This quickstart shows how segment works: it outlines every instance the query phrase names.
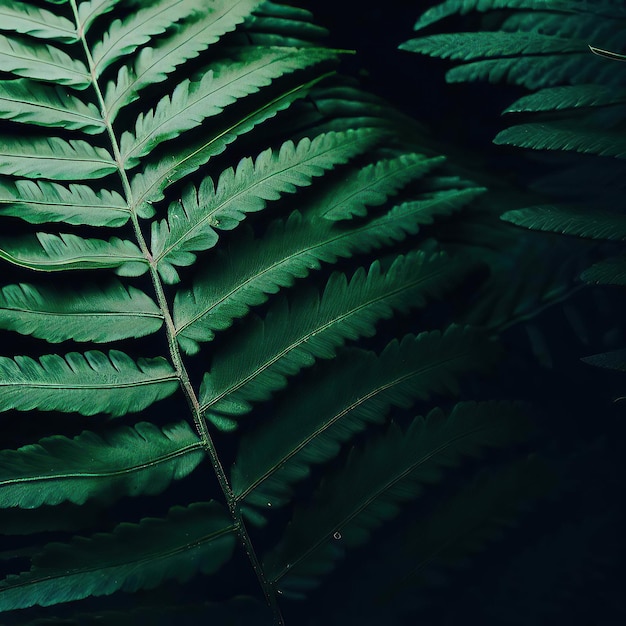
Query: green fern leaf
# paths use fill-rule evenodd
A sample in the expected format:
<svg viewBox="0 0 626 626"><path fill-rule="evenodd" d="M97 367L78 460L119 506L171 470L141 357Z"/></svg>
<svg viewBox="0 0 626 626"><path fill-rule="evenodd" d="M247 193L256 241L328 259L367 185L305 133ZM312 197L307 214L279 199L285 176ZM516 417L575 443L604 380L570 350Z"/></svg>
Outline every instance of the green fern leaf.
<svg viewBox="0 0 626 626"><path fill-rule="evenodd" d="M282 541L264 560L268 575L284 591L293 590L297 592L315 585L318 577L332 569L336 561L344 555L346 549L360 545L369 539L371 533L386 521L398 515L402 503L419 496L426 484L440 481L443 468L458 465L463 456L479 456L485 447L497 447L524 440L529 434L529 425L520 406L508 403L468 403L459 403L447 418L440 409L433 409L426 418L416 418L405 432L393 422L384 436L360 450L354 450L342 471L322 485L315 496L314 505L297 511Z"/></svg>
<svg viewBox="0 0 626 626"><path fill-rule="evenodd" d="M233 490L238 499L262 508L282 506L291 494L290 485L308 475L310 464L326 462L337 454L341 444L366 428L367 423L383 423L391 406L407 408L417 399L426 400L435 393L456 393L458 376L466 372L492 366L496 354L495 345L473 329L451 326L443 334L437 331L405 336L401 342L393 340L379 356L360 350L350 350L313 383L297 390L272 412L271 419L255 430L243 436L232 474Z"/></svg>
<svg viewBox="0 0 626 626"><path fill-rule="evenodd" d="M224 151L229 143L235 141L237 137L252 130L256 126L275 116L279 112L290 106L295 100L305 97L312 86L321 79L317 78L290 89L262 105L252 113L227 126L216 129L212 138L191 143L179 152L162 158L156 163L148 163L143 171L134 176L131 181L131 189L135 206L141 207L146 203L150 205L162 199L164 190L170 185L195 171L212 157Z"/></svg>
<svg viewBox="0 0 626 626"><path fill-rule="evenodd" d="M117 60L133 53L142 45L150 41L153 36L161 34L178 22L189 17L195 11L199 11L198 3L193 0L172 0L157 2L132 14L124 21L118 19L114 20L101 39L94 44L91 53L95 77L101 76L105 69Z"/></svg>
<svg viewBox="0 0 626 626"><path fill-rule="evenodd" d="M28 509L67 502L81 504L92 498L107 501L118 499L124 495L155 494L162 492L173 480L182 478L193 471L204 458L201 442L186 423L182 422L160 429L149 423L143 422L131 427L124 427L107 433L105 438L87 431L72 439L61 436L53 436L15 450L0 451L0 508L19 507Z"/></svg>
<svg viewBox="0 0 626 626"><path fill-rule="evenodd" d="M9 285L0 290L0 327L43 339L53 344L70 339L77 341L109 342L114 340L139 337L155 333L162 325L164 316L156 304L145 294L132 286L125 287L119 283L114 283L102 288L93 287L80 292L54 290L27 284Z"/></svg>
<svg viewBox="0 0 626 626"><path fill-rule="evenodd" d="M58 84L70 86L76 89L85 89L91 85L90 73L84 64L56 47L39 43L35 45L29 45L23 40L18 40L0 34L0 71L13 73L18 76L40 80L54 82Z"/></svg>
<svg viewBox="0 0 626 626"><path fill-rule="evenodd" d="M581 274L581 279L588 283L601 284L626 285L626 259L623 255L606 259L595 264Z"/></svg>
<svg viewBox="0 0 626 626"><path fill-rule="evenodd" d="M119 590L131 592L141 589L152 589L165 580L185 581L198 571L208 574L216 572L231 556L235 542L234 530L230 516L215 502L193 504L187 507L173 507L165 519L145 518L137 524L122 523L111 533L100 533L89 538L77 537L70 544L52 543L45 546L42 552L34 558L32 570L6 578L0 585L0 610L12 610L37 605L44 606L81 599L90 596L109 595Z"/></svg>
<svg viewBox="0 0 626 626"><path fill-rule="evenodd" d="M375 321L388 318L394 310L405 311L412 307L423 306L428 298L436 296L462 278L463 274L442 256L415 252L397 259L386 273L382 271L378 262L373 263L369 270L359 269L349 282L343 274L336 273L331 276L321 298L314 292L304 293L289 306L281 299L264 320L252 323L231 342L227 349L215 355L210 372L204 375L200 391L201 408L216 427L228 431L236 426L235 417L251 410L251 401L267 400L273 392L285 386L287 377L313 364L316 358L331 358L346 340L373 335Z"/></svg>
<svg viewBox="0 0 626 626"><path fill-rule="evenodd" d="M247 49L244 59L240 61L226 61L205 73L201 80L194 82L187 80L179 83L174 92L160 101L155 109L138 117L134 134L127 132L122 135L120 148L122 161L128 170L163 141L176 137L182 133L198 126L207 118L220 114L228 106L268 85L275 79L314 64L336 57L336 52L324 49L276 48Z"/></svg>
<svg viewBox="0 0 626 626"><path fill-rule="evenodd" d="M505 109L503 113L539 112L548 111L560 111L566 109L574 109L588 107L609 106L626 102L626 89L620 89L612 86L596 85L568 85L541 89L538 93L524 96Z"/></svg>
<svg viewBox="0 0 626 626"><path fill-rule="evenodd" d="M34 236L5 240L0 240L0 257L16 265L40 271L61 271L71 269L92 269L115 268L118 275L135 276L145 273L148 269L147 261L139 249L133 242L113 237L108 242L95 239L86 239L70 234L53 235L46 233L38 233Z"/></svg>
<svg viewBox="0 0 626 626"><path fill-rule="evenodd" d="M604 156L611 156L623 159L626 158L626 140L620 133L590 128L573 121L554 122L547 123L533 123L521 124L501 131L493 140L496 145L510 145L537 150L567 150Z"/></svg>
<svg viewBox="0 0 626 626"><path fill-rule="evenodd" d="M626 240L626 216L616 213L611 213L604 211L593 211L567 206L551 206L530 207L506 212L502 215L502 219L521 226L535 230L558 232L587 238L609 240Z"/></svg>
<svg viewBox="0 0 626 626"><path fill-rule="evenodd" d="M168 283L178 282L178 275L172 265L190 265L195 259L193 252L209 249L215 245L218 237L214 229L229 230L235 228L248 212L255 212L265 208L267 200L276 200L284 193L294 193L298 187L310 185L313 178L342 163L370 146L379 136L374 130L366 129L344 133L328 133L320 135L312 140L302 139L296 146L290 141L283 144L277 154L269 149L259 155L254 162L249 158L241 160L236 170L229 169L222 173L216 189L210 177L205 178L197 192L192 188L186 192L180 202L170 206L168 221L154 222L152 232L152 253L162 277Z"/></svg>
<svg viewBox="0 0 626 626"><path fill-rule="evenodd" d="M45 9L30 5L24 2L16 2L12 0L4 0L0 9L0 22L3 31L10 31L43 39L59 41L65 43L72 43L77 41L76 29L68 19Z"/></svg>
<svg viewBox="0 0 626 626"><path fill-rule="evenodd" d="M106 149L93 146L84 140L74 140L66 141L56 137L49 137L41 139L28 138L28 140L14 138L4 139L0 154L0 174L6 175L23 176L29 178L44 178L62 180L72 180L101 178L117 170L117 166Z"/></svg>
<svg viewBox="0 0 626 626"><path fill-rule="evenodd" d="M427 158L423 155L417 154L406 154L393 159L382 160L377 163L366 166L347 179L329 190L320 204L327 206L321 214L324 218L332 220L343 220L358 216L362 217L367 215L367 206L378 206L385 203L389 197L395 195L399 189L410 182L419 178L444 161L442 157Z"/></svg>
<svg viewBox="0 0 626 626"><path fill-rule="evenodd" d="M292 286L296 278L303 278L312 270L319 269L322 262L333 263L340 257L349 257L356 252L367 252L405 239L408 234L416 234L421 224L432 224L434 215L448 215L485 191L481 188L441 192L432 198L404 203L364 224L351 224L349 228L341 228L326 220L317 219L317 207L324 205L316 200L305 218L297 210L284 222L280 220L271 223L261 240L242 235L228 251L219 250L215 258L210 260L191 289L177 292L174 304L174 321L178 343L187 354L196 354L200 348L199 342L212 340L216 331L223 330L231 326L234 319L244 316L251 307L265 302L269 294L275 293L282 287Z"/></svg>
<svg viewBox="0 0 626 626"><path fill-rule="evenodd" d="M14 358L0 357L0 411L15 409L23 411L35 408L48 411L78 412L84 415L103 413L116 417L132 412L140 411L157 401L171 395L179 387L176 374L167 361L161 358L133 360L121 351L111 350L108 355L94 350L83 354L72 352L62 357L54 354L41 356L38 361L26 356L18 356Z"/></svg>
<svg viewBox="0 0 626 626"><path fill-rule="evenodd" d="M586 363L599 367L626 372L626 350L624 349L608 352L594 355L582 358L581 360Z"/></svg>
<svg viewBox="0 0 626 626"><path fill-rule="evenodd" d="M109 118L113 121L121 109L138 98L139 92L148 86L165 81L170 73L183 63L198 56L206 48L220 39L224 34L232 31L245 19L260 2L260 0L217 0L203 17L188 25L179 33L172 36L155 48L149 47L143 48L139 53L132 69L125 65L120 68L116 81L108 83L104 99Z"/></svg>
<svg viewBox="0 0 626 626"><path fill-rule="evenodd" d="M52 182L42 181L19 180L13 181L5 180L0 182L0 214L17 217L34 224L49 222L64 222L75 225L103 226L116 227L124 225L130 217L130 210L123 198L115 191L104 190L97 192L85 185L71 184L67 187ZM154 211L151 206L149 211L140 212L140 217L151 217Z"/></svg>
<svg viewBox="0 0 626 626"><path fill-rule="evenodd" d="M92 103L86 104L61 87L48 87L26 79L17 79L8 81L0 81L0 118L43 126L78 130L91 134L97 134L105 131L105 125L96 106Z"/></svg>

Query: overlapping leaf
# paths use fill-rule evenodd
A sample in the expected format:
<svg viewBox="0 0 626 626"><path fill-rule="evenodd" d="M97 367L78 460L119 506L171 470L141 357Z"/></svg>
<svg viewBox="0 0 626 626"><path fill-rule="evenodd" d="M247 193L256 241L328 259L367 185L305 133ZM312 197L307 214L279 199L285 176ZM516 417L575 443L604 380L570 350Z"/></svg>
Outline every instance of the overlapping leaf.
<svg viewBox="0 0 626 626"><path fill-rule="evenodd" d="M297 511L281 542L264 560L267 574L285 590L301 591L315 585L317 577L331 570L347 549L365 543L373 531L398 514L403 503L420 495L425 485L441 480L443 469L458 464L464 456L478 456L485 448L501 446L524 440L528 435L530 426L520 406L509 403L468 403L459 403L448 417L439 409L434 409L425 418L417 417L406 431L392 423L383 436L351 454L342 472L324 482L316 493L313 505L304 507Z"/></svg>
<svg viewBox="0 0 626 626"><path fill-rule="evenodd" d="M414 252L404 257L400 256L385 273L377 261L366 271L360 267L349 282L342 273L331 275L321 298L314 292L305 292L288 305L286 300L279 300L264 320L251 321L222 351L216 354L209 373L205 374L200 391L200 402L208 417L218 428L228 430L236 426L235 417L250 411L252 401L267 400L275 390L285 387L287 377L314 363L317 358L333 358L337 348L349 340L374 334L376 321L390 317L394 311L404 311L424 304L457 283L465 273L443 255Z"/></svg>
<svg viewBox="0 0 626 626"><path fill-rule="evenodd" d="M91 350L83 354L72 352L63 357L52 354L42 356L37 360L27 356L0 357L0 411L15 409L22 411L34 409L50 411L76 412L86 415L104 413L114 416L140 411L157 401L170 395L178 388L178 378L169 363L161 357L134 361L127 355L117 350L111 350L107 355L99 351Z"/></svg>
<svg viewBox="0 0 626 626"><path fill-rule="evenodd" d="M55 505L68 501L79 505L92 498L108 501L119 498L123 495L156 494L164 490L172 480L179 479L192 472L205 456L200 442L187 423L181 422L161 429L149 423L143 422L134 426L112 430L103 437L87 431L72 439L56 435L18 449L0 451L0 507L36 508L42 505Z"/></svg>
<svg viewBox="0 0 626 626"><path fill-rule="evenodd" d="M153 588L167 580L185 581L197 572L214 573L230 558L235 544L234 530L229 514L214 502L193 504L187 507L173 507L165 519L145 518L137 524L122 523L111 533L100 533L88 538L77 537L67 544L50 543L34 558L31 570L16 576L8 576L0 585L0 610L6 611L36 605L47 606L93 596L109 595L119 590L131 592Z"/></svg>
<svg viewBox="0 0 626 626"><path fill-rule="evenodd" d="M312 179L364 150L378 138L378 134L370 129L359 131L322 134L312 140L304 138L296 146L290 141L283 144L277 154L269 149L260 154L253 162L251 158L242 159L236 170L228 169L223 172L216 187L210 177L205 178L197 191L193 188L188 189L179 203L170 205L168 221L154 222L152 232L152 253L157 262L160 273L166 282L177 282L178 276L172 265L190 265L195 259L194 252L208 249L216 244L218 237L216 230L229 230L235 228L247 213L263 210L268 200L277 200L282 194L295 192L297 188L310 185Z"/></svg>
<svg viewBox="0 0 626 626"><path fill-rule="evenodd" d="M497 352L496 345L472 329L452 326L443 333L436 331L407 336L400 342L393 340L379 356L360 350L349 351L314 381L295 390L273 412L271 418L254 431L243 437L232 473L233 490L237 498L262 508L282 506L290 495L292 484L308 475L310 465L327 461L337 454L341 444L366 428L369 423L383 423L391 406L408 407L418 398L424 400L436 393L456 392L459 375L491 366Z"/></svg>

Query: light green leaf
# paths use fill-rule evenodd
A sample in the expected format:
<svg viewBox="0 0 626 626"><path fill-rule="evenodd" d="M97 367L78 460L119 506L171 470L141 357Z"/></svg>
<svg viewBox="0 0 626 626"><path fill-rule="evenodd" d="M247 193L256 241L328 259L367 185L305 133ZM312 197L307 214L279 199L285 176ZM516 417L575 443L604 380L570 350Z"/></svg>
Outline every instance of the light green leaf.
<svg viewBox="0 0 626 626"><path fill-rule="evenodd" d="M0 610L5 611L37 605L47 606L94 596L109 595L120 590L129 592L154 588L166 580L186 581L198 572L209 574L216 572L231 557L236 541L232 520L226 511L215 502L191 504L187 507L172 507L165 519L144 518L137 524L121 523L110 533L99 533L88 538L76 537L69 543L49 543L34 557L31 570L15 576L8 576L0 585Z"/></svg>
<svg viewBox="0 0 626 626"><path fill-rule="evenodd" d="M275 79L317 63L336 57L336 52L326 49L308 48L304 49L280 47L266 48L247 47L241 61L224 61L208 70L200 81L185 80L178 84L172 94L164 97L153 110L138 117L134 133L127 132L122 135L120 148L123 162L128 169L138 164L142 158L164 141L178 136L182 133L198 126L207 118L220 114L228 106L270 84Z"/></svg>
<svg viewBox="0 0 626 626"><path fill-rule="evenodd" d="M347 549L363 544L369 539L371 532L399 514L403 503L419 496L424 491L424 485L441 480L443 468L458 466L464 457L481 455L486 447L499 447L525 440L530 432L530 425L520 405L502 402L466 403L457 404L448 418L440 409L433 409L426 418L416 417L406 432L393 422L385 434L362 449L352 451L344 468L325 481L314 496L313 504L298 509L281 542L263 561L269 578L280 583L280 589L297 591L316 585L318 576L331 570Z"/></svg>
<svg viewBox="0 0 626 626"><path fill-rule="evenodd" d="M169 283L178 282L178 274L172 265L191 265L195 259L193 252L209 249L216 244L218 237L216 230L230 230L236 227L247 213L262 210L269 200L275 200L285 193L294 193L297 188L310 185L313 177L319 176L368 148L380 135L370 128L339 133L331 132L319 135L312 140L304 137L295 147L292 141L285 142L277 153L269 149L260 154L254 162L249 158L241 159L235 172L230 168L221 173L216 190L211 177L205 178L197 191L192 187L184 193L181 202L170 205L168 221L154 222L152 228L152 254L163 279Z"/></svg>
<svg viewBox="0 0 626 626"><path fill-rule="evenodd" d="M56 86L49 87L27 79L16 79L18 80L0 81L0 118L47 127L65 128L71 130L78 130L92 134L97 134L105 131L105 125L96 106L92 103L86 104L71 94L66 89Z"/></svg>
<svg viewBox="0 0 626 626"><path fill-rule="evenodd" d="M137 412L170 395L178 388L178 378L169 363L164 358L140 359L136 362L122 352L112 349L108 355L96 350L82 354L73 352L62 357L58 355L44 355L38 360L25 356L17 356L13 359L0 356L0 411L15 409L22 411L36 409L48 411L77 412L87 416L103 413L118 417L130 412Z"/></svg>
<svg viewBox="0 0 626 626"><path fill-rule="evenodd" d="M15 74L19 76L71 86L76 89L84 89L91 85L91 79L88 70L82 62L71 57L66 53L56 47L39 43L38 45L29 45L23 40L19 40L0 35L0 71Z"/></svg>
<svg viewBox="0 0 626 626"><path fill-rule="evenodd" d="M493 365L497 351L495 344L482 334L468 327L451 326L444 333L433 331L404 337L401 342L394 340L379 355L361 350L348 350L320 375L294 389L273 411L270 418L243 436L232 472L233 490L238 499L263 508L280 506L286 503L291 494L290 485L308 475L310 465L327 461L339 453L340 445L366 428L368 423L383 423L391 406L407 408L418 399L427 400L435 393L458 393L458 377L466 372L483 370Z"/></svg>
<svg viewBox="0 0 626 626"><path fill-rule="evenodd" d="M0 29L24 34L43 39L49 39L71 44L77 40L77 34L73 23L61 16L22 1L4 0L0 6Z"/></svg>
<svg viewBox="0 0 626 626"><path fill-rule="evenodd" d="M146 87L166 80L170 73L187 60L195 58L210 45L218 41L224 34L232 31L260 4L260 0L214 0L206 14L160 43L156 48L146 47L140 51L132 69L125 65L120 69L116 81L108 83L105 94L105 104L110 121L114 120L121 109L138 98L139 92Z"/></svg>
<svg viewBox="0 0 626 626"><path fill-rule="evenodd" d="M593 265L581 274L581 279L588 283L597 284L626 285L626 257L622 255L620 256L612 257L599 262Z"/></svg>
<svg viewBox="0 0 626 626"><path fill-rule="evenodd" d="M126 495L159 494L174 480L182 478L193 471L205 456L201 442L186 422L180 422L161 429L151 423L141 422L134 426L108 431L104 437L87 430L72 439L57 435L45 438L34 444L11 450L0 451L0 508L17 507L30 509L46 505L55 505L68 501L79 505L93 498L108 502Z"/></svg>
<svg viewBox="0 0 626 626"><path fill-rule="evenodd" d="M0 174L4 175L23 176L29 178L43 178L61 180L97 179L117 171L117 166L106 149L93 146L84 140L72 140L66 141L57 137L35 138L24 139L12 137L2 137L0 145Z"/></svg>
<svg viewBox="0 0 626 626"><path fill-rule="evenodd" d="M113 237L108 242L97 239L86 239L70 234L53 235L46 233L38 233L34 236L27 236L20 238L0 239L0 257L16 265L40 271L62 271L70 269L92 269L115 268L117 275L136 276L148 272L148 263L137 246L133 242Z"/></svg>
<svg viewBox="0 0 626 626"><path fill-rule="evenodd" d="M53 182L24 180L0 180L0 214L18 217L30 223L39 224L49 222L64 222L75 225L106 226L115 227L124 225L130 217L130 209L120 194L114 191L103 190L97 192L87 185L71 184L67 187ZM141 211L140 217L151 217L154 211L150 206L150 211Z"/></svg>
<svg viewBox="0 0 626 626"><path fill-rule="evenodd" d="M421 252L415 252L397 258L387 271L383 272L379 263L375 261L367 271L360 267L350 281L339 271L331 275L321 299L315 291L303 292L288 306L285 299L278 300L263 322L253 319L213 357L211 371L204 376L200 390L201 409L207 412L207 418L223 431L236 427L236 417L251 411L251 402L269 399L273 392L284 387L289 376L314 363L317 358L333 358L337 348L349 340L374 335L377 320L387 319L396 311L406 311L413 307L424 306L429 299L436 297L463 277L464 271L440 254L429 255Z"/></svg>
<svg viewBox="0 0 626 626"><path fill-rule="evenodd" d="M148 42L156 35L161 34L178 22L201 10L205 10L206 0L200 3L196 0L162 0L133 13L124 21L117 19L113 21L101 39L93 45L92 54L96 76L100 76L105 69L118 59L131 54L140 46Z"/></svg>
<svg viewBox="0 0 626 626"><path fill-rule="evenodd" d="M103 288L94 286L80 292L45 288L27 284L9 285L0 290L0 328L44 339L52 344L70 339L76 341L110 342L121 339L134 338L155 333L163 324L163 316L156 304L144 293L132 286L126 287L120 283L113 283Z"/></svg>

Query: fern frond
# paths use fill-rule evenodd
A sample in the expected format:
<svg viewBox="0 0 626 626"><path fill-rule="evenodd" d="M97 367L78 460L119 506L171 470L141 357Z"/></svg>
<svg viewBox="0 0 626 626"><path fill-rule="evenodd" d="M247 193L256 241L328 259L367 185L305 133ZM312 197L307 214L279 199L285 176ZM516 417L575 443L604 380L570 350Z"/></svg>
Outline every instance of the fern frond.
<svg viewBox="0 0 626 626"><path fill-rule="evenodd" d="M200 125L205 119L219 114L228 106L270 84L274 79L336 57L336 53L326 49L305 49L277 47L273 48L246 49L245 57L239 61L225 61L206 72L200 81L194 82L187 80L179 83L172 94L163 98L154 109L145 114L141 114L137 120L134 133L127 132L122 135L120 148L122 161L127 169L132 168L146 155L163 141L173 138Z"/></svg>
<svg viewBox="0 0 626 626"><path fill-rule="evenodd" d="M122 523L111 533L99 533L89 538L77 537L70 544L50 543L33 560L31 571L6 578L0 585L0 610L10 610L37 605L45 606L95 596L109 595L119 590L130 592L140 589L152 589L165 580L185 581L198 571L208 574L217 571L231 556L235 542L234 530L230 516L215 502L193 504L187 507L173 507L165 519L145 518L137 524ZM93 563L98 563L99 567L94 570Z"/></svg>
<svg viewBox="0 0 626 626"><path fill-rule="evenodd" d="M63 222L74 225L103 226L116 227L124 225L129 219L131 212L127 204L118 192L106 190L95 191L87 185L71 184L66 187L57 183L44 181L16 180L0 180L0 214L17 217L34 224L50 222ZM150 206L150 211L137 211L141 217L151 217L154 211Z"/></svg>
<svg viewBox="0 0 626 626"><path fill-rule="evenodd" d="M31 45L22 40L0 35L0 71L13 73L18 76L44 81L48 81L78 89L85 89L91 85L91 81L88 69L82 61L73 58L68 54L55 46L39 43L35 45Z"/></svg>
<svg viewBox="0 0 626 626"><path fill-rule="evenodd" d="M480 455L484 448L501 446L524 440L528 436L529 424L519 405L495 402L475 403L459 403L447 418L441 409L434 409L425 418L417 417L405 432L393 422L385 434L361 450L354 450L342 471L322 484L314 498L315 505L297 510L281 542L264 560L269 576L284 591L300 592L315 585L319 576L331 570L347 549L363 544L373 531L398 514L403 503L420 495L426 484L440 481L444 468L458 465L462 457Z"/></svg>
<svg viewBox="0 0 626 626"><path fill-rule="evenodd" d="M170 206L168 222L154 222L152 230L152 253L162 277L168 283L178 282L178 276L174 265L190 265L195 259L194 252L208 249L216 244L218 236L215 229L228 230L235 228L248 212L258 211L264 208L268 200L276 200L284 193L294 193L297 188L310 185L313 177L322 175L325 171L345 162L372 144L379 136L374 130L366 129L345 133L325 133L311 140L307 138L301 140L295 147L291 140L283 144L277 154L269 149L259 155L254 162L249 158L241 160L235 171L229 169L221 173L217 188L210 177L205 178L198 190L188 189L179 203Z"/></svg>
<svg viewBox="0 0 626 626"><path fill-rule="evenodd" d="M92 25L95 20L113 10L122 0L84 0L77 5L77 13L78 23L85 33L89 31ZM56 3L63 3L65 0L47 0Z"/></svg>
<svg viewBox="0 0 626 626"><path fill-rule="evenodd" d="M40 271L61 271L71 269L94 269L115 268L118 275L137 276L145 273L148 269L147 261L139 249L133 242L113 237L108 242L96 239L84 239L76 235L68 234L54 235L40 232L33 236L11 239L0 239L0 258L22 267Z"/></svg>
<svg viewBox="0 0 626 626"><path fill-rule="evenodd" d="M59 87L50 87L25 79L6 80L0 82L0 118L47 127L63 128L71 130L78 130L91 134L102 133L105 129L105 125L97 108L93 103L86 104L63 88Z"/></svg>
<svg viewBox="0 0 626 626"><path fill-rule="evenodd" d="M349 282L344 274L336 273L331 276L321 298L314 292L304 293L289 306L285 300L280 300L263 321L255 320L229 344L228 348L216 354L209 373L205 374L200 391L201 408L216 427L227 431L236 427L236 416L247 413L251 408L251 401L267 400L273 392L285 386L287 377L314 363L315 359L333 357L337 348L347 340L373 335L375 321L388 318L394 310L405 311L412 307L420 307L462 278L464 272L448 263L447 257L416 252L397 258L387 272L383 272L378 262L373 263L367 272L361 267Z"/></svg>
<svg viewBox="0 0 626 626"><path fill-rule="evenodd" d="M120 110L138 98L140 91L151 85L165 81L170 73L184 62L195 58L204 50L217 41L225 34L235 29L252 11L261 0L219 0L214 2L206 14L189 24L184 29L170 37L155 48L149 47L142 48L137 57L132 68L126 65L120 68L115 82L109 82L106 89L104 100L111 121L115 120Z"/></svg>
<svg viewBox="0 0 626 626"><path fill-rule="evenodd" d="M0 290L0 328L44 339L52 344L70 339L76 341L109 342L121 339L141 337L157 332L163 323L163 314L153 300L140 290L131 286L126 287L119 283L113 283L101 288L94 287L79 291L59 291L28 284L8 285Z"/></svg>
<svg viewBox="0 0 626 626"><path fill-rule="evenodd" d="M569 206L561 206L551 205L545 206L528 207L507 212L502 215L502 219L523 227L535 230L558 232L587 238L609 240L626 240L626 215L601 211L590 211L586 209Z"/></svg>
<svg viewBox="0 0 626 626"><path fill-rule="evenodd" d="M327 461L337 454L341 444L366 428L367 424L384 422L391 406L407 408L417 399L426 400L434 394L457 392L458 379L464 372L486 368L492 365L496 355L496 346L480 333L468 328L451 326L443 333L437 331L405 336L400 343L395 339L378 355L360 350L350 350L311 384L298 389L273 411L271 418L255 430L243 436L232 472L232 484L235 495L249 505L265 508L283 505L289 496L292 484L308 475L310 465Z"/></svg>
<svg viewBox="0 0 626 626"><path fill-rule="evenodd" d="M83 353L68 353L63 357L52 354L43 356L38 360L25 356L18 356L14 358L0 357L0 411L15 409L23 411L33 409L51 411L76 412L86 415L105 413L115 417L142 410L155 402L172 394L178 387L178 380L175 372L166 360L160 357L135 361L121 351L111 350L108 355L94 350Z"/></svg>
<svg viewBox="0 0 626 626"><path fill-rule="evenodd" d="M65 180L97 179L117 171L117 167L108 151L82 140L72 140L68 141L55 137L21 139L12 137L3 139L0 151L0 174L37 178Z"/></svg>
<svg viewBox="0 0 626 626"><path fill-rule="evenodd" d="M12 0L5 0L0 7L0 23L3 31L9 31L46 40L51 40L66 43L73 43L77 41L76 28L69 20L48 10L25 3Z"/></svg>
<svg viewBox="0 0 626 626"><path fill-rule="evenodd" d="M604 368L626 372L626 348L609 352L598 354L582 358L581 360L591 365Z"/></svg>
<svg viewBox="0 0 626 626"><path fill-rule="evenodd" d="M30 509L46 505L55 505L67 501L80 505L89 499L97 498L108 502L126 495L155 494L162 492L173 480L182 478L193 471L204 457L201 442L185 421L159 429L146 421L132 426L109 431L104 438L87 430L73 439L61 436L53 436L15 450L0 451L0 508L17 507Z"/></svg>

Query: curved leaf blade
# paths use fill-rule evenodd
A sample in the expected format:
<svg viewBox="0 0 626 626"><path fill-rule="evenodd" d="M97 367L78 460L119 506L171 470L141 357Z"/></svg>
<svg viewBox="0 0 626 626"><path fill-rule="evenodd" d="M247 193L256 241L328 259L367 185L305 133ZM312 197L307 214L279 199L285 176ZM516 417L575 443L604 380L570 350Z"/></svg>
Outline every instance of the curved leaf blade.
<svg viewBox="0 0 626 626"><path fill-rule="evenodd" d="M185 422L170 425L161 429L147 422L141 422L132 427L124 427L110 431L103 436L87 431L71 439L57 435L45 438L34 444L17 449L0 451L0 508L18 507L28 509L68 502L80 505L93 498L109 502L126 495L159 494L174 480L182 478L193 471L205 456L199 439Z"/></svg>
<svg viewBox="0 0 626 626"><path fill-rule="evenodd" d="M22 411L34 409L49 411L77 412L87 416L103 413L118 417L130 412L138 412L175 392L178 387L178 377L168 362L161 357L149 359L141 358L136 362L122 352L113 349L107 354L93 350L83 354L72 352L63 357L52 354L43 356L36 360L26 356L0 357L0 411L15 409Z"/></svg>
<svg viewBox="0 0 626 626"><path fill-rule="evenodd" d="M79 180L100 178L117 171L117 166L106 149L94 146L83 140L66 140L56 137L20 139L12 137L2 139L0 150L0 174L7 175L60 180Z"/></svg>
<svg viewBox="0 0 626 626"><path fill-rule="evenodd" d="M25 79L0 81L0 118L47 127L61 128L80 131L91 134L97 134L103 132L106 127L98 109L93 103L86 104L63 88L56 86L48 86Z"/></svg>
<svg viewBox="0 0 626 626"><path fill-rule="evenodd" d="M87 185L71 184L67 187L54 182L23 180L0 181L0 214L21 218L27 222L37 224L49 222L63 222L76 225L119 227L123 225L130 219L130 208L118 192L106 190L95 191ZM144 213L141 217L152 217Z"/></svg>
<svg viewBox="0 0 626 626"><path fill-rule="evenodd" d="M18 76L65 85L78 89L85 89L91 85L91 80L88 69L82 62L71 57L63 51L53 46L44 44L30 45L23 41L0 35L0 71L14 74Z"/></svg>
<svg viewBox="0 0 626 626"><path fill-rule="evenodd" d="M2 30L11 31L43 39L54 40L65 43L72 43L77 41L77 33L73 23L66 18L49 11L24 2L16 2L12 0L3 0L0 10L0 23Z"/></svg>
<svg viewBox="0 0 626 626"><path fill-rule="evenodd" d="M216 572L231 557L236 541L231 518L221 506L214 502L192 504L187 507L172 507L165 519L145 518L136 524L121 523L110 533L99 533L88 538L76 537L69 543L52 543L45 546L40 554L34 557L31 570L16 576L8 576L0 585L0 610L6 611L35 605L48 606L92 596L109 595L120 590L129 592L156 587L165 580L184 582L198 572L208 574ZM94 569L96 561L100 567Z"/></svg>
<svg viewBox="0 0 626 626"><path fill-rule="evenodd" d="M131 286L126 287L119 283L113 283L103 288L93 287L83 291L63 291L26 284L8 285L0 290L0 328L14 331L46 340L50 343L56 343L70 339L82 342L109 342L122 339L142 337L157 332L163 323L163 316L157 305L146 294Z"/></svg>
<svg viewBox="0 0 626 626"><path fill-rule="evenodd" d="M97 269L114 268L119 275L136 276L145 273L148 269L147 261L139 249L133 242L113 237L108 242L96 239L86 239L70 234L53 235L46 233L37 233L35 237L24 237L20 239L0 240L0 258L19 266L39 271L63 271L71 269Z"/></svg>

